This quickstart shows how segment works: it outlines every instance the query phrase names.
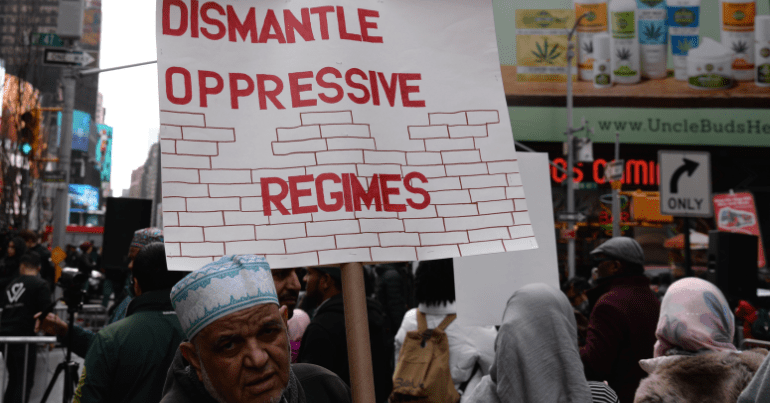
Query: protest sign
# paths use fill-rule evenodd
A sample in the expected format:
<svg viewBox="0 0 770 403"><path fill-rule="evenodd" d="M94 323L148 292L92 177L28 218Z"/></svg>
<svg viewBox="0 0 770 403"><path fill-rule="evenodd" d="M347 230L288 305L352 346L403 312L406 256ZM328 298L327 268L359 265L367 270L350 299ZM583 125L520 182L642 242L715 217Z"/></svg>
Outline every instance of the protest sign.
<svg viewBox="0 0 770 403"><path fill-rule="evenodd" d="M766 267L766 261L756 208L753 194L749 192L742 192L738 193L718 194L713 197L714 209L717 227L720 231L741 233L758 236L758 267Z"/></svg>
<svg viewBox="0 0 770 403"><path fill-rule="evenodd" d="M539 249L498 254L454 258L456 304L458 322L464 325L500 325L507 301L516 290L528 284L537 283L544 283L559 289L559 277L551 191L549 179L549 168L548 155L544 153L520 153L518 157L520 163L522 180L526 189L530 215L533 222L534 232Z"/></svg>
<svg viewBox="0 0 770 403"><path fill-rule="evenodd" d="M435 259L536 248L519 171L502 84L491 3L468 0L434 1L339 0L332 5L315 1L158 0L157 5L157 37L160 103L164 225L170 270L193 270L224 254L263 254L274 268L357 262Z"/></svg>

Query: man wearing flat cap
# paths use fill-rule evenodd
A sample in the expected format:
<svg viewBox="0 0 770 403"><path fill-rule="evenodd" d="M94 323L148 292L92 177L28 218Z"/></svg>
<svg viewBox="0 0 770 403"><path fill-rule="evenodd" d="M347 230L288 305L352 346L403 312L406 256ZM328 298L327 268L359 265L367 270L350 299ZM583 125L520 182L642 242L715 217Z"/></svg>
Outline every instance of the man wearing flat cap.
<svg viewBox="0 0 770 403"><path fill-rule="evenodd" d="M253 255L224 257L193 272L175 285L171 292L171 300L187 339L182 342L168 372L161 403L196 403L200 402L237 403L323 403L350 402L350 389L335 375L326 369L310 364L290 364L290 350L287 329L287 306L280 307L269 265L264 258Z"/></svg>
<svg viewBox="0 0 770 403"><path fill-rule="evenodd" d="M585 346L579 349L588 380L607 381L612 389L616 391L621 403L632 403L640 380L647 375L638 364L639 360L652 358L654 345L656 341L655 332L661 305L650 288L650 282L644 274L644 254L642 248L635 240L625 237L614 237L590 252L598 270L597 287L588 291L589 304L593 307L590 317Z"/></svg>

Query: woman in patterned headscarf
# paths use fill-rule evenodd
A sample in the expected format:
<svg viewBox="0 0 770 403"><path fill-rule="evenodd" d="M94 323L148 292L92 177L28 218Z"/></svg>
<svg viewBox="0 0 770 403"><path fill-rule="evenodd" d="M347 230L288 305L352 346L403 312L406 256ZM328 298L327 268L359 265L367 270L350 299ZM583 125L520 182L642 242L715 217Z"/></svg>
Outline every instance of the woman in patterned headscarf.
<svg viewBox="0 0 770 403"><path fill-rule="evenodd" d="M701 403L716 402L729 403L736 402L738 396L749 382L767 353L764 349L739 352L734 345L735 321L726 299L717 287L707 281L696 278L685 278L672 284L663 299L656 333L657 341L654 348L654 358L640 361L641 367L651 375L640 383L634 402L697 402Z"/></svg>

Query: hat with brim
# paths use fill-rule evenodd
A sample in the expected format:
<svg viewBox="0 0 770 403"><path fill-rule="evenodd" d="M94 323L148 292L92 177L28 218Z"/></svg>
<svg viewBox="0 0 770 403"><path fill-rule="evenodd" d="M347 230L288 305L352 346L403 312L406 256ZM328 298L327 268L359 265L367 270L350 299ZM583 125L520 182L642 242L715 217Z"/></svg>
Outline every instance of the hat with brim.
<svg viewBox="0 0 770 403"><path fill-rule="evenodd" d="M590 252L591 255L603 254L609 257L620 260L641 265L644 265L645 261L643 249L638 242L631 238L625 237L615 237L608 240L595 249Z"/></svg>

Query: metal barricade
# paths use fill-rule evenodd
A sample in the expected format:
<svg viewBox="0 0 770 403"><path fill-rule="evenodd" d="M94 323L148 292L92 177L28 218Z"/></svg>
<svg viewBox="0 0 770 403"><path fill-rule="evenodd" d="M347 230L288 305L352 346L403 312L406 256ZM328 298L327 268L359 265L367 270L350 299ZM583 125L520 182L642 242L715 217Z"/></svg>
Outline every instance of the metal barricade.
<svg viewBox="0 0 770 403"><path fill-rule="evenodd" d="M4 344L3 359L6 363L1 370L3 371L2 384L7 383L8 372L6 367L8 358L8 344L24 344L25 348L24 361L22 389L22 401L26 401L28 360L30 345L49 344L57 343L56 337L52 336L0 336L0 344ZM4 396L4 392L0 396L0 403L2 403Z"/></svg>
<svg viewBox="0 0 770 403"><path fill-rule="evenodd" d="M108 316L106 309L101 304L84 304L81 311L76 314L76 324L90 331L97 332L107 324ZM54 309L55 314L61 318L65 322L68 320L67 315L67 306L63 304L58 304Z"/></svg>
<svg viewBox="0 0 770 403"><path fill-rule="evenodd" d="M745 350L748 348L760 347L761 348L770 349L770 342L768 341L759 340L755 339L744 339L740 344L740 350Z"/></svg>

